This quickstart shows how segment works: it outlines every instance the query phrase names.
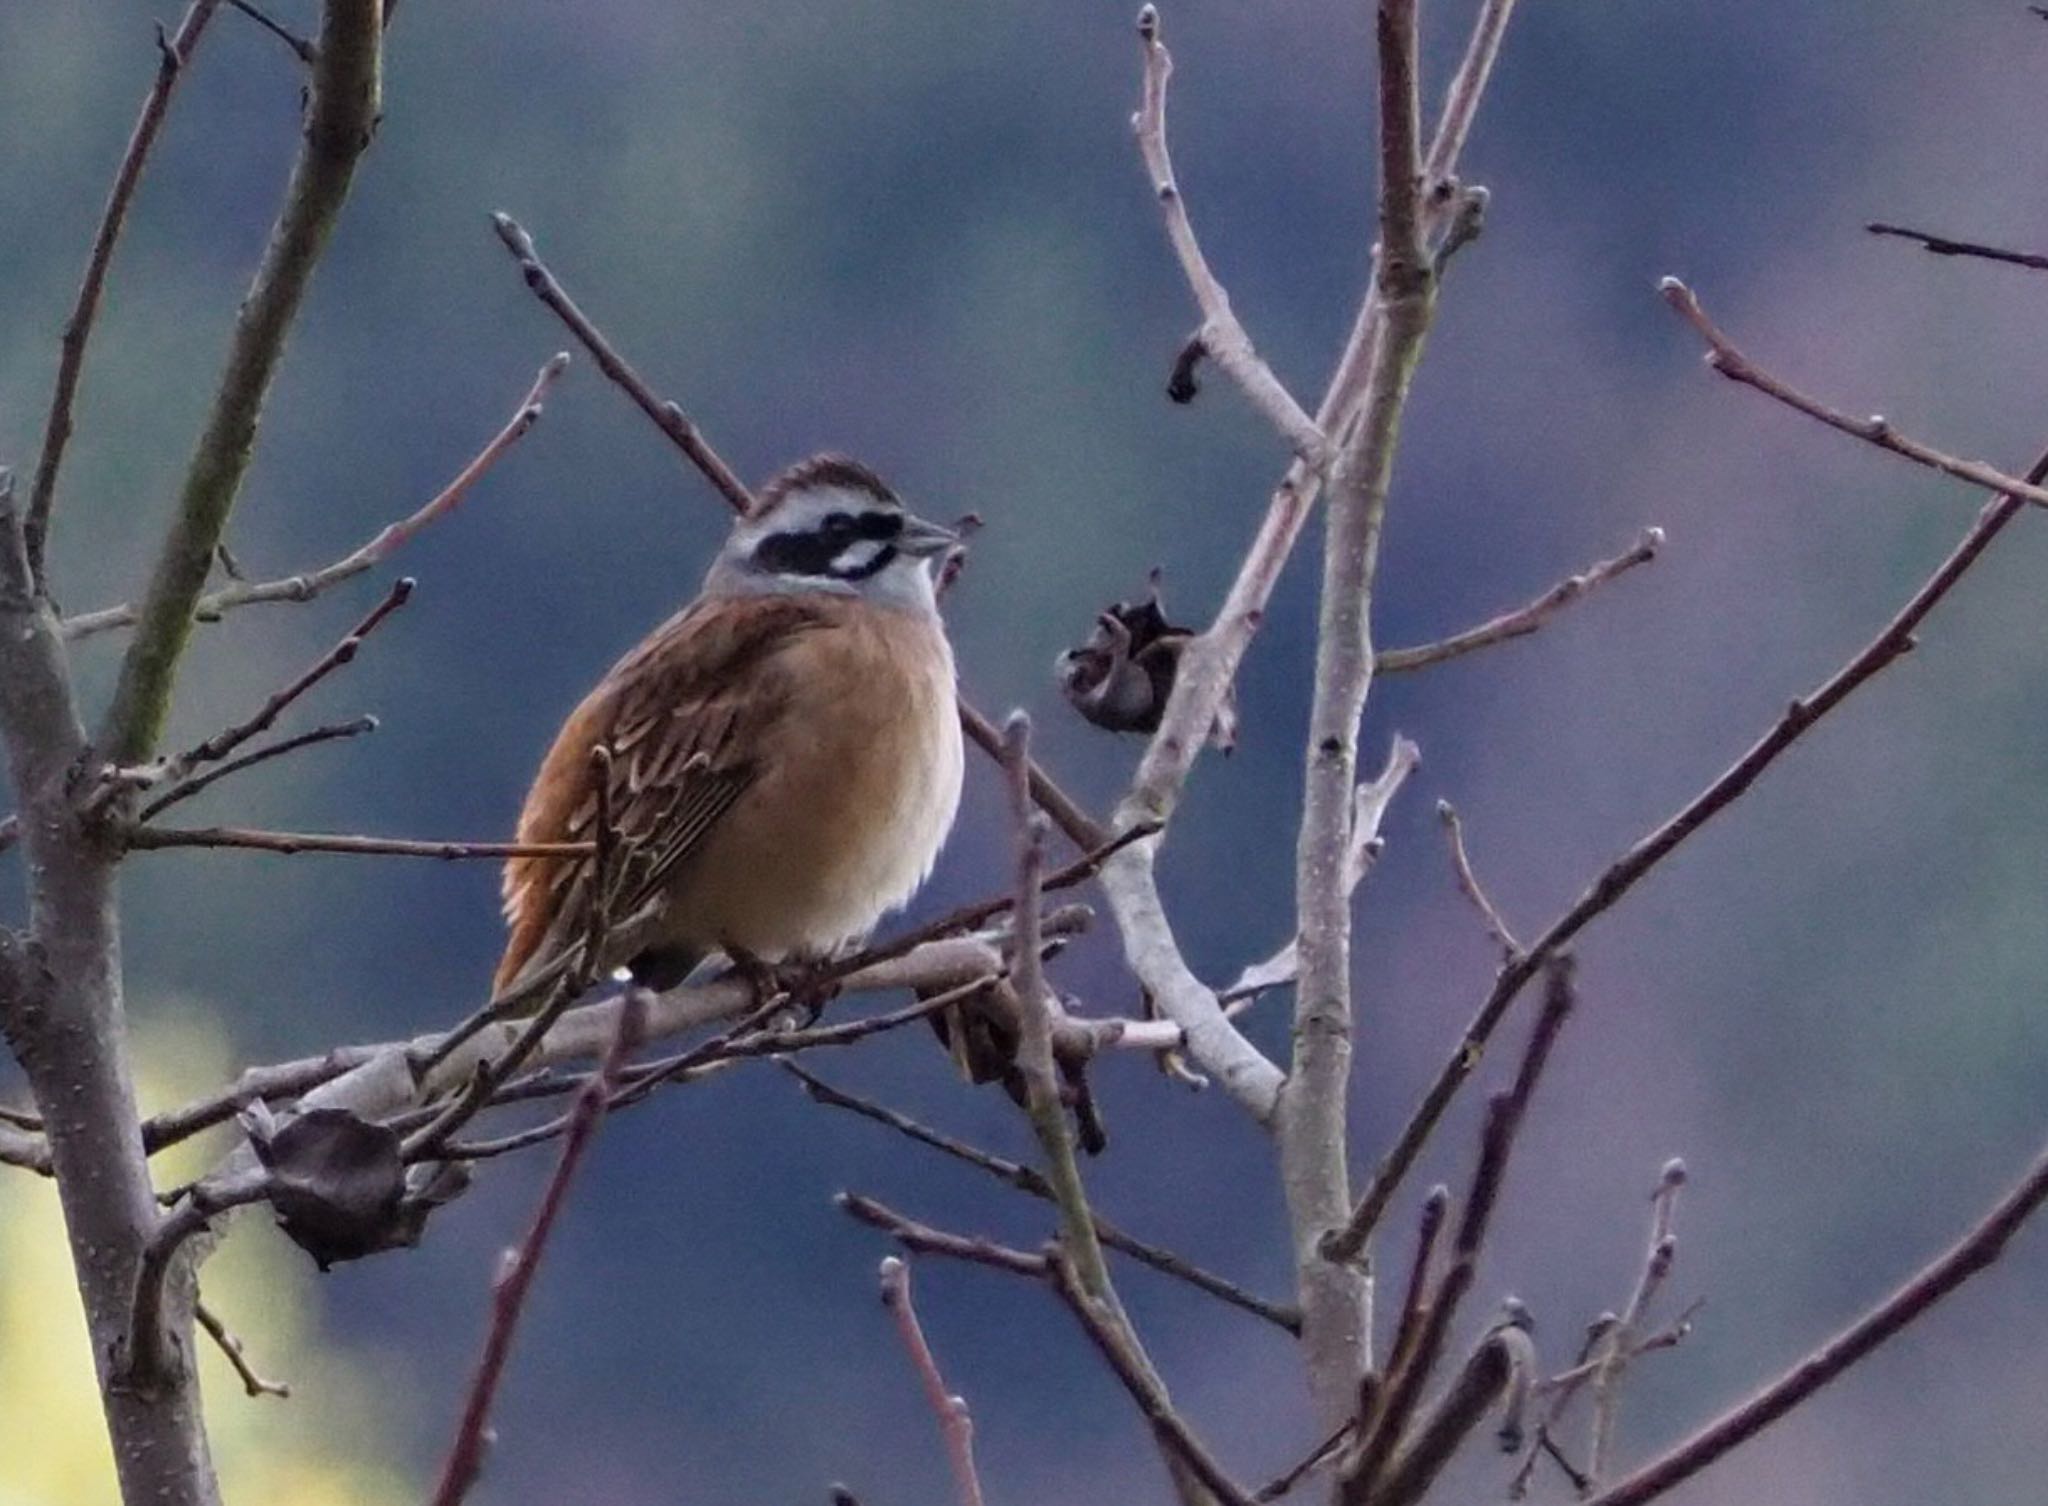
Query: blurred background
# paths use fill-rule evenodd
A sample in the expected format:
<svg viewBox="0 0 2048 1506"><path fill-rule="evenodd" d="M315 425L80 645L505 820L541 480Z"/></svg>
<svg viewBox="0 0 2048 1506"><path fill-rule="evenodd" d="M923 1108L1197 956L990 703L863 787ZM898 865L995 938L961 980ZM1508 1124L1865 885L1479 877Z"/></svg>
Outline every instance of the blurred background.
<svg viewBox="0 0 2048 1506"><path fill-rule="evenodd" d="M1376 621L1383 643L1424 641L1507 607L1663 524L1668 553L1521 643L1375 689L1366 734L1374 765L1397 729L1425 753L1361 899L1356 1151L1368 1163L1403 1119L1489 982L1492 949L1454 890L1431 808L1452 798L1493 896L1529 935L1868 636L1974 516L1978 498L1713 379L1652 285L1679 273L1750 353L1794 381L1963 453L2018 469L2043 441L2047 286L2022 270L1933 258L1860 229L1872 217L2041 249L2048 212L2033 153L2048 29L2017 3L1711 6L1563 0L1518 15L1466 164L1494 195L1485 237L1456 261L1400 455ZM1139 71L1129 6L409 0L393 23L384 123L289 351L230 539L247 570L267 576L328 562L431 495L501 422L563 333L524 291L485 214L514 213L590 313L751 479L828 445L864 456L928 513L988 520L949 612L969 692L988 709L1032 708L1048 763L1105 810L1138 752L1065 711L1051 661L1155 564L1183 621L1210 613L1283 465L1281 446L1220 377L1186 410L1162 398L1170 358L1195 321L1128 136ZM1623 1440L1635 1459L1792 1360L1949 1240L2037 1149L2047 1101L2048 641L2039 615L2048 539L2024 519L1899 663L1583 939L1583 1002L1532 1122L1470 1317L1518 1294L1555 1364L1634 1281L1657 1167L1688 1158L1672 1303L1705 1297L1694 1337L1635 1372ZM801 1096L766 1066L661 1098L609 1126L543 1274L505 1394L484 1501L522 1503L817 1501L840 1478L877 1504L948 1499L943 1451L873 1290L881 1243L828 1205L850 1186L940 1223L1035 1243L1046 1211ZM615 655L692 592L726 517L657 433L579 357L534 434L400 561L419 595L294 725L376 711L384 730L226 783L190 818L437 837L501 837L558 719ZM247 1063L430 1028L476 1001L501 939L489 866L163 852L126 869L128 975L154 1103ZM277 40L224 10L186 78L118 256L60 498L52 567L67 609L127 600L141 583L294 150L301 70ZM1371 14L1363 2L1174 0L1172 142L1198 230L1263 352L1311 407L1350 321L1373 231ZM236 1477L239 1498L318 1499L338 1468L354 1501L414 1499L439 1459L483 1328L488 1277L547 1171L537 1156L493 1163L420 1248L311 1278L300 1256L255 1219L215 1300L295 1399L250 1401L217 1376L210 1403L224 1451L305 1474ZM2037 1230L1939 1314L1674 1500L1791 1505L2031 1498L2048 1463L2048 1242ZM13 2L0 11L0 454L27 471L83 253L174 5ZM987 1272L923 1264L920 1305L953 1384L971 1399L992 1500L1164 1500L1139 1419L1047 1296ZM1162 865L1193 963L1220 982L1285 935L1315 602L1305 548L1245 669L1240 749L1202 764ZM1275 1296L1290 1268L1268 1148L1220 1094L1193 1096L1134 1058L1097 1069L1113 1145L1090 1170L1102 1210ZM1257 1323L1132 1270L1123 1289L1180 1401L1243 1480L1266 1479L1311 1443L1290 1346ZM381 590L366 578L308 607L249 609L194 641L172 740L185 744L245 711L337 637ZM1001 1094L965 1087L927 1038L905 1033L819 1067L1006 1154L1027 1154L1027 1130ZM0 1376L48 1349L84 1384L83 1339L46 1225L33 1258L8 1243L0 1301ZM918 916L998 888L1007 863L991 769L977 763L963 819ZM0 1501L110 1501L84 1432L79 1475L51 1476L55 1431L0 1450ZM1135 1003L1100 939L1058 967L1057 981L1103 1012ZM1470 1094L1394 1218L1403 1231L1428 1180L1466 1174L1480 1095ZM1423 14L1433 110L1472 6L1432 0ZM45 1188L1 1187L9 1229L50 1216ZM98 639L79 658L97 702L118 645ZM1508 1468L1481 1456L1464 1478L1485 1499ZM1252 1016L1263 1042L1285 1038L1279 999ZM310 32L309 0L271 0L279 19ZM4 1415L59 1407L40 1385Z"/></svg>

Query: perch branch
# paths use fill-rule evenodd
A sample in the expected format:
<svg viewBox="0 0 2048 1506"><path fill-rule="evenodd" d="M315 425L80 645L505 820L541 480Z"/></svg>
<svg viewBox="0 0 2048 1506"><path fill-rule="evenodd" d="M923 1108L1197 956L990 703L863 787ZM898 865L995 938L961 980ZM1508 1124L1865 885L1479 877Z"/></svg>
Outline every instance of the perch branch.
<svg viewBox="0 0 2048 1506"><path fill-rule="evenodd" d="M907 1218L875 1200L856 1194L842 1192L835 1197L835 1204L855 1220L880 1230L914 1253L939 1255L1035 1278L1044 1278L1047 1272L1047 1258L980 1239L952 1234Z"/></svg>

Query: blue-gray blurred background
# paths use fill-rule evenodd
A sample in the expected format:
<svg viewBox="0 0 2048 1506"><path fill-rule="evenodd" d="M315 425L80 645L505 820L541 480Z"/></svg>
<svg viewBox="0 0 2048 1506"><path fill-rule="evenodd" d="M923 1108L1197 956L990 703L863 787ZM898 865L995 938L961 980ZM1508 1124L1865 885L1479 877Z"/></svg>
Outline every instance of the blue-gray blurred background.
<svg viewBox="0 0 2048 1506"><path fill-rule="evenodd" d="M1937 259L1861 231L1875 217L2032 246L2048 240L2037 147L2048 28L2017 3L1541 1L1517 17L1467 165L1494 193L1486 235L1455 264L1400 456L1376 619L1382 642L1421 641L1516 602L1661 523L1669 553L1526 641L1374 691L1366 735L1374 759L1398 729L1425 751L1361 901L1356 1149L1375 1157L1485 990L1494 958L1451 883L1432 806L1454 799L1492 893L1526 935L1865 638L1966 525L1978 499L1715 380L1652 286L1679 273L1751 352L1795 380L1966 453L2017 468L2047 434L2048 284L2021 270ZM1165 566L1169 606L1191 620L1211 610L1282 466L1282 448L1219 377L1191 409L1163 400L1167 363L1194 321L1129 139L1139 60L1122 4L408 0L394 19L383 125L288 353L230 538L246 569L272 575L328 561L431 494L500 422L562 336L488 233L487 211L516 214L591 313L751 478L828 445L871 460L926 512L988 520L949 612L969 692L1038 715L1046 760L1104 809L1137 752L1067 714L1048 669L1099 608ZM1905 661L1866 690L1583 940L1584 1003L1533 1120L1479 1289L1527 1301L1552 1361L1633 1281L1656 1168L1676 1152L1692 1166L1673 1299L1706 1298L1693 1339L1640 1368L1623 1439L1635 1458L1804 1351L1947 1240L2032 1154L2047 1116L2048 749L2043 532L2023 519ZM1037 1241L1044 1210L801 1096L766 1066L658 1100L611 1125L545 1270L506 1392L485 1500L508 1503L818 1501L832 1478L883 1504L947 1497L933 1424L872 1293L879 1242L828 1205L852 1186L945 1224ZM191 818L452 838L502 836L554 724L610 659L691 592L725 517L653 428L579 358L532 436L400 561L419 595L298 721L376 711L383 731L225 784ZM224 10L186 80L118 258L60 498L53 570L67 608L125 600L141 582L294 148L301 70L276 40ZM475 1002L500 941L492 870L390 860L149 853L125 879L132 1005L144 1020L212 1013L250 1061L431 1027ZM1372 195L1371 8L1327 0L1175 0L1173 146L1205 247L1280 376L1312 402L1364 284ZM2048 1459L2048 1254L2038 1233L1938 1315L1676 1500L1796 1505L2033 1498ZM31 465L63 314L171 4L7 0L0 25L0 458ZM992 1500L1107 1503L1162 1495L1139 1421L1046 1296L983 1270L919 1267L925 1322L973 1411ZM1166 889L1196 966L1220 982L1286 933L1316 573L1304 550L1245 669L1240 750L1202 764L1163 860ZM420 1249L337 1271L321 1285L327 1339L377 1367L388 1458L422 1478L438 1458L484 1321L486 1279L545 1174L543 1157L495 1163ZM1220 1095L1192 1096L1135 1058L1096 1071L1114 1143L1091 1173L1106 1213L1275 1295L1290 1264L1267 1146ZM1134 1270L1124 1290L1185 1408L1244 1479L1277 1472L1311 1441L1286 1340ZM329 644L381 589L365 579L309 607L252 609L195 640L172 740L220 726ZM1012 1155L1028 1137L1001 1095L964 1086L922 1035L899 1035L824 1068ZM977 765L962 822L918 915L993 889L1005 866L993 780ZM1092 1007L1129 1012L1134 990L1098 945L1059 970ZM1472 5L1430 0L1423 12L1432 100L1454 61ZM1464 1174L1476 1101L1463 1103L1421 1180ZM116 644L80 652L97 698ZM1253 1016L1261 1041L1282 1040L1279 1000ZM310 31L307 0L272 0L279 18ZM230 1314L261 1353L263 1314Z"/></svg>

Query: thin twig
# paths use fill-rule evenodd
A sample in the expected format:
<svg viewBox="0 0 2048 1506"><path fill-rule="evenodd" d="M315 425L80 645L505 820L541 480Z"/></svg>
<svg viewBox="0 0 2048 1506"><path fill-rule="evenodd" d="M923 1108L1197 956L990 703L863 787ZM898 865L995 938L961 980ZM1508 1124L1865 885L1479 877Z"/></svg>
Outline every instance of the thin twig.
<svg viewBox="0 0 2048 1506"><path fill-rule="evenodd" d="M1437 809L1440 822L1444 827L1458 887L1478 912L1488 933L1501 949L1507 962L1522 955L1523 949L1478 880L1465 845L1462 823L1456 810L1448 800L1439 800Z"/></svg>
<svg viewBox="0 0 2048 1506"><path fill-rule="evenodd" d="M1919 243L1924 250L1935 255L1984 259L2036 270L2048 270L2048 257L2037 253L2015 251L1987 244L1953 239L1940 235L1883 222L1870 222L1864 228L1873 235L1903 238Z"/></svg>
<svg viewBox="0 0 2048 1506"><path fill-rule="evenodd" d="M855 1220L882 1231L911 1252L945 1256L1035 1278L1043 1278L1047 1271L1047 1258L981 1239L952 1234L912 1220L869 1197L843 1192L836 1195L835 1204Z"/></svg>
<svg viewBox="0 0 2048 1506"><path fill-rule="evenodd" d="M265 397L312 276L348 192L358 161L372 138L381 103L381 0L327 0L310 84L299 156L260 265L240 309L220 380L191 460L96 745L115 767L137 764L152 754L168 714L172 687L202 592L252 456Z"/></svg>
<svg viewBox="0 0 2048 1506"><path fill-rule="evenodd" d="M303 64L311 66L315 59L316 50L310 41L293 32L248 0L227 0L233 7L252 20L292 50Z"/></svg>
<svg viewBox="0 0 2048 1506"><path fill-rule="evenodd" d="M417 840L328 833L285 832L235 827L178 828L131 827L122 833L123 844L134 851L201 848L253 850L289 855L314 853L397 856L445 860L500 859L516 857L581 857L592 855L592 842L527 843Z"/></svg>
<svg viewBox="0 0 2048 1506"><path fill-rule="evenodd" d="M197 1323L215 1342L230 1366L241 1381L248 1396L254 1398L266 1395L288 1400L291 1394L290 1385L265 1379L252 1366L246 1356L244 1344L204 1302L194 1302L194 1316Z"/></svg>
<svg viewBox="0 0 2048 1506"><path fill-rule="evenodd" d="M193 609L196 621L215 622L229 612L255 603L306 603L330 588L378 566L430 524L453 512L485 473L536 424L544 412L543 397L569 364L568 354L560 352L543 365L512 418L433 498L407 516L385 526L351 553L310 572L259 582L236 581L199 597ZM140 617L134 605L121 605L65 618L59 628L66 639L77 639L134 624Z"/></svg>
<svg viewBox="0 0 2048 1506"><path fill-rule="evenodd" d="M1639 1327L1673 1265L1677 1248L1673 1226L1677 1196L1687 1180L1684 1162L1675 1158L1666 1163L1652 1198L1651 1228L1642 1270L1619 1319L1604 1336L1591 1382L1593 1409L1585 1473L1594 1483L1606 1475L1618 1423L1622 1379L1629 1361L1639 1352Z"/></svg>
<svg viewBox="0 0 2048 1506"><path fill-rule="evenodd" d="M1182 1464L1206 1489L1227 1506L1254 1506L1248 1492L1231 1478L1172 1405L1148 1363L1132 1347L1128 1327L1110 1307L1090 1294L1083 1278L1064 1249L1055 1245L1045 1260L1052 1285L1143 1414L1167 1457Z"/></svg>
<svg viewBox="0 0 2048 1506"><path fill-rule="evenodd" d="M1082 852L1103 852L1105 858L1135 838L1119 837L1095 820L1034 761L1029 766L1031 799ZM957 707L964 732L984 753L1000 762L1003 752L1003 732L963 698ZM1127 834L1142 829L1155 834L1162 828L1158 822L1141 819L1117 823L1116 830Z"/></svg>
<svg viewBox="0 0 2048 1506"><path fill-rule="evenodd" d="M521 1316L550 1233L566 1201L568 1190L602 1120L616 1074L638 1042L646 1017L637 996L629 994L620 1007L616 1031L596 1074L578 1096L576 1125L564 1139L561 1154L524 1241L509 1252L493 1285L491 1325L433 1501L433 1506L458 1506L478 1479L490 1439L489 1416Z"/></svg>
<svg viewBox="0 0 2048 1506"><path fill-rule="evenodd" d="M317 683L353 661L365 640L391 615L408 603L416 584L411 577L402 577L394 582L384 599L304 672L269 696L253 716L220 731L169 762L175 776L223 758L245 742L271 728L283 711L311 690Z"/></svg>
<svg viewBox="0 0 2048 1506"><path fill-rule="evenodd" d="M1389 1371L1370 1431L1361 1435L1360 1453L1347 1472L1347 1500L1372 1501L1436 1365L1463 1297L1469 1291L1515 1142L1558 1035L1575 1002L1571 958L1561 953L1547 968L1544 1007L1533 1027L1512 1085L1489 1101L1479 1155L1452 1244L1450 1262L1417 1326L1416 1339L1398 1367ZM1335 1258L1350 1258L1344 1243L1351 1229L1325 1242L1325 1253Z"/></svg>
<svg viewBox="0 0 2048 1506"><path fill-rule="evenodd" d="M1470 1432L1524 1382L1534 1361L1533 1343L1525 1330L1510 1323L1497 1326L1474 1350L1443 1395L1415 1429L1414 1439L1390 1464L1383 1479L1368 1498L1372 1506L1412 1506L1423 1498ZM1504 1437L1515 1435L1512 1421L1503 1430Z"/></svg>
<svg viewBox="0 0 2048 1506"><path fill-rule="evenodd" d="M590 321L540 259L530 234L507 214L495 213L491 218L497 236L517 262L529 288L570 330L608 379L620 387L675 444L736 512L744 515L751 510L753 499L742 481L709 444L677 405L661 400Z"/></svg>
<svg viewBox="0 0 2048 1506"><path fill-rule="evenodd" d="M888 1256L880 1263L879 1272L882 1300L894 1318L901 1339L935 1413L949 1457L961 1506L983 1506L984 1498L973 1455L973 1419L964 1397L949 1390L920 1324L911 1296L909 1266L901 1257Z"/></svg>
<svg viewBox="0 0 2048 1506"><path fill-rule="evenodd" d="M81 283L61 338L60 358L24 524L24 541L31 572L38 589L47 594L44 555L58 476L73 427L73 410L87 347L102 298L112 258L149 155L161 131L173 93L189 59L218 6L219 0L192 0L175 32L167 37L158 28L158 70L128 140L92 242Z"/></svg>
<svg viewBox="0 0 2048 1506"><path fill-rule="evenodd" d="M1808 695L1794 700L1774 724L1721 775L1604 870L1573 904L1535 940L1521 957L1503 969L1393 1145L1378 1164L1358 1217L1370 1226L1407 1173L1516 998L1552 955L1608 910L1671 853L1747 791L1782 754L1861 686L1911 650L1917 628L1965 575L2026 504L2008 494L1987 501L1970 529L1907 601L1867 644ZM2048 453L2042 454L2027 473L2032 483L2048 480Z"/></svg>
<svg viewBox="0 0 2048 1506"><path fill-rule="evenodd" d="M1810 1353L1765 1387L1653 1461L1591 1499L1587 1506L1642 1506L1697 1473L1789 1412L1932 1308L1971 1277L1997 1262L2009 1240L2048 1198L2048 1151L2042 1152L2020 1181L1953 1245L1875 1307Z"/></svg>
<svg viewBox="0 0 2048 1506"><path fill-rule="evenodd" d="M1053 1194L1050 1184L1038 1170L990 1153L946 1135L891 1108L860 1097L828 1083L794 1060L781 1060L777 1063L801 1082L812 1101L853 1112L979 1170L1032 1197L1051 1202ZM1093 1218L1097 1236L1105 1246L1294 1334L1298 1334L1300 1317L1293 1309L1264 1299L1166 1249L1134 1238L1095 1212Z"/></svg>
<svg viewBox="0 0 2048 1506"><path fill-rule="evenodd" d="M1195 235L1171 162L1165 127L1166 94L1174 63L1162 39L1158 9L1147 3L1138 14L1137 29L1144 60L1141 104L1131 123L1162 214L1168 238L1201 313L1203 325L1186 349L1208 354L1239 386L1257 411L1276 428L1297 456L1318 473L1326 471L1334 455L1330 441L1257 353L1248 334L1232 310L1228 294L1208 264ZM1175 369L1185 380L1182 389L1192 396L1192 365L1185 353Z"/></svg>
<svg viewBox="0 0 2048 1506"><path fill-rule="evenodd" d="M1693 292L1679 279L1667 277L1658 286L1667 303L1690 323L1710 349L1706 361L1713 370L1735 382L1746 385L1834 429L1929 468L1994 492L2023 499L2033 505L2048 507L2048 490L2037 483L2008 475L1984 463L1954 457L1900 433L1880 414L1860 419L1822 403L1752 363L1705 314Z"/></svg>
<svg viewBox="0 0 2048 1506"><path fill-rule="evenodd" d="M179 782L138 812L136 819L142 822L150 821L167 809L193 797L216 782L256 765L284 756L307 747L373 733L381 725L375 715L363 715L344 722L327 724L287 737L227 760L214 769Z"/></svg>
<svg viewBox="0 0 2048 1506"><path fill-rule="evenodd" d="M1666 539L1660 527L1646 528L1633 548L1621 555L1595 563L1583 571L1565 578L1529 603L1437 642L1377 652L1374 663L1376 674L1408 672L1425 668L1538 631L1558 612L1617 577L1656 558Z"/></svg>
<svg viewBox="0 0 2048 1506"><path fill-rule="evenodd" d="M125 1347L118 1369L121 1385L147 1392L161 1384L171 1363L164 1313L165 1290L174 1260L189 1240L206 1229L220 1213L267 1198L273 1186L268 1170L258 1169L198 1182L150 1235L137 1266Z"/></svg>

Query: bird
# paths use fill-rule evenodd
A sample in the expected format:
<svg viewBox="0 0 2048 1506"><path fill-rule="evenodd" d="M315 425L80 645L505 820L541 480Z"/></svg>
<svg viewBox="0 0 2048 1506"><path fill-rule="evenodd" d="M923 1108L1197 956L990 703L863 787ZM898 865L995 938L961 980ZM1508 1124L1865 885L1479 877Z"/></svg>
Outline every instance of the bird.
<svg viewBox="0 0 2048 1506"><path fill-rule="evenodd" d="M606 935L590 978L624 967L638 986L673 987L714 954L748 967L825 959L860 941L883 916L905 904L928 876L958 811L964 766L953 654L937 607L935 577L960 535L913 514L873 469L839 454L820 454L790 466L767 483L731 530L695 598L616 662L566 719L541 763L517 823L519 845L595 842L602 811L616 837ZM494 998L517 996L589 938L595 894L596 856L539 854L510 857L501 884L509 937L493 978Z"/></svg>

